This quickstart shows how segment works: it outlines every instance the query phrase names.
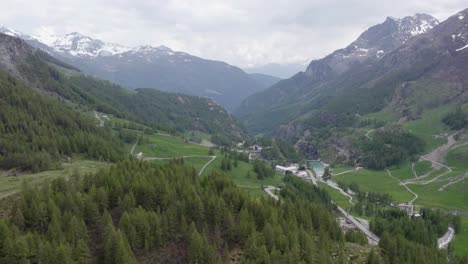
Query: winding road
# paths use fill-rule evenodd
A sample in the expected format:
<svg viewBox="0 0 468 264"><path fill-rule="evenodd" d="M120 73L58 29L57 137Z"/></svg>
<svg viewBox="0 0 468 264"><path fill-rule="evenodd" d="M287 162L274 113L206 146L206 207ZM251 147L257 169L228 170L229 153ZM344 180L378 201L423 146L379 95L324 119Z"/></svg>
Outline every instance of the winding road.
<svg viewBox="0 0 468 264"><path fill-rule="evenodd" d="M407 203L412 204L413 204L414 201L418 199L419 196L407 186L407 183L403 182L399 179L395 177L391 174L390 170L387 169L387 172L389 176L390 177L398 181L400 185L404 186L408 191L414 195L414 198L410 201Z"/></svg>
<svg viewBox="0 0 468 264"><path fill-rule="evenodd" d="M349 220L368 237L369 244L374 245L378 245L379 239L379 237L374 234L368 227L364 226L361 222L351 215L349 214L342 208L335 203L337 206L338 210L342 213L345 218ZM312 180L314 184L314 185L318 186L317 181L323 182L324 183L333 188L338 190L344 195L348 197L349 197L349 202L354 205L352 201L352 196L344 191L344 190L337 185L330 182L326 182L317 178L316 180L312 172L308 170L309 171L307 171ZM350 170L353 171L355 170Z"/></svg>

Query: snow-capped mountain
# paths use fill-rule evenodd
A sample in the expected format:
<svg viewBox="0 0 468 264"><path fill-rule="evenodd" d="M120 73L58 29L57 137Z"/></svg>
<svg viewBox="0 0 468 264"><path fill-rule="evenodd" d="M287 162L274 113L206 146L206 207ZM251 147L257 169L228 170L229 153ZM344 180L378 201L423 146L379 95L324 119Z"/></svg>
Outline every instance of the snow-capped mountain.
<svg viewBox="0 0 468 264"><path fill-rule="evenodd" d="M130 48L117 44L109 43L104 42L100 40L94 39L76 32L72 32L63 36L47 35L43 35L35 36L35 39L45 44L51 48L56 52L62 53L67 55L76 56L90 56L88 57L107 56L114 55L129 51Z"/></svg>
<svg viewBox="0 0 468 264"><path fill-rule="evenodd" d="M415 53L419 48L413 45L406 56L387 58L402 47L407 45L443 26L432 16L425 14L418 14L399 19L395 18L387 18L381 23L371 27L364 31L358 38L345 48L337 50L321 59L311 61L305 72L298 73L292 77L281 81L266 90L250 96L243 101L240 107L236 110L236 114L244 119L244 124L255 132L271 131L276 126L289 122L298 116L322 105L339 91L354 88L367 83L370 88L373 84L370 80L377 81L382 76L394 70L403 68L402 64L412 67L412 60L408 60L417 54L425 59L428 55ZM266 116L270 116L271 111L275 113L278 118L268 123L263 122ZM259 127L260 122L265 127ZM402 62L395 62L402 59ZM377 74L377 70L382 70Z"/></svg>
<svg viewBox="0 0 468 264"><path fill-rule="evenodd" d="M135 47L128 47L118 44L106 42L75 32L61 36L48 34L30 35L4 27L0 27L0 32L9 35L24 39L28 44L46 51L53 56L71 65L75 66L84 72L132 88L155 88L167 91L210 97L231 111L247 96L267 88L266 84L254 78L239 68L220 61L207 60L182 52L176 51L164 46L155 47L147 45Z"/></svg>
<svg viewBox="0 0 468 264"><path fill-rule="evenodd" d="M411 38L424 33L436 26L440 22L435 18L426 14L417 14L412 16L408 16L401 19L388 17L383 23L373 26L361 34L357 39L344 49L337 50L323 59L312 61L307 69L305 73L312 78L320 80L326 78L345 72L356 63L372 60L373 61L382 58L384 55L407 42Z"/></svg>

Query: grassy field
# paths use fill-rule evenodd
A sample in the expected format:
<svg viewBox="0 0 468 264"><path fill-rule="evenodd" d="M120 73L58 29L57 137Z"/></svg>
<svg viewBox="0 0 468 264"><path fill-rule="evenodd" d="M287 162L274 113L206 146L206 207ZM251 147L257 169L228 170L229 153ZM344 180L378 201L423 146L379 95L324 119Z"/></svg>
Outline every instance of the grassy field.
<svg viewBox="0 0 468 264"><path fill-rule="evenodd" d="M364 169L360 169L362 170L355 171L337 176L334 177L336 181L341 181L350 184L354 182L358 184L362 191L371 192L387 193L387 194L391 195L394 200L400 203L409 202L414 196L409 192L402 186L400 186L396 180L389 177L386 171L373 171Z"/></svg>
<svg viewBox="0 0 468 264"><path fill-rule="evenodd" d="M425 174L430 172L432 170L432 166L431 162L424 160L422 161L418 161L420 162L415 163L414 168L415 171L418 176L421 176Z"/></svg>
<svg viewBox="0 0 468 264"><path fill-rule="evenodd" d="M233 166L230 171L223 171L223 173L229 176L234 182L237 185L242 189L255 196L266 196L266 194L262 188L262 186L272 185L277 186L281 184L282 182L283 175L276 173L274 177L262 180L258 180L256 174L253 170L253 165L249 163L239 161L237 167ZM219 154L218 158L206 168L202 175L206 175L213 171L221 171L221 159Z"/></svg>
<svg viewBox="0 0 468 264"><path fill-rule="evenodd" d="M389 168L393 176L403 181L404 180L410 179L414 178L414 175L412 169L411 163L405 163L403 164Z"/></svg>
<svg viewBox="0 0 468 264"><path fill-rule="evenodd" d="M431 150L447 142L446 138L439 139L435 139L434 135L445 133L450 134L454 132L449 130L442 122L443 117L449 112L454 109L454 106L446 106L429 111L423 114L423 115L420 119L402 124L404 127L421 138L426 142L426 151Z"/></svg>
<svg viewBox="0 0 468 264"><path fill-rule="evenodd" d="M349 202L349 198L340 193L339 191L333 188L322 182L317 182L318 186L321 188L326 190L330 195L333 201L341 207L347 211L349 211L352 207L353 205Z"/></svg>
<svg viewBox="0 0 468 264"><path fill-rule="evenodd" d="M97 171L102 168L110 166L110 163L99 162L95 161L83 160L78 160L71 163L62 163L63 170L58 170L46 171L34 174L29 174L17 176L0 176L0 199L17 192L21 189L22 182L27 181L33 186L38 185L47 180L51 180L60 176L66 177L70 176L73 172L77 171L82 175L88 173L92 173Z"/></svg>
<svg viewBox="0 0 468 264"><path fill-rule="evenodd" d="M336 174L346 171L352 170L354 169L353 167L341 166L334 166L336 167L332 168L332 172L335 174Z"/></svg>
<svg viewBox="0 0 468 264"><path fill-rule="evenodd" d="M200 155L205 156L209 155L207 147L186 143L182 138L170 136L156 135L149 135L149 143L136 146L134 153L143 152L144 157L151 157L174 158L185 156ZM282 175L277 174L272 178L268 178L262 181L257 179L257 175L253 170L253 165L249 163L239 161L237 167L233 166L230 171L223 171L223 173L227 175L242 189L256 196L264 196L266 195L261 186L272 185L276 186L282 183ZM199 172L204 165L210 161L211 157L191 157L184 159L185 163L194 167ZM215 170L220 171L222 156L221 151L215 151L214 155L218 157L208 166L207 166L202 175L206 175ZM131 149L130 144L126 148ZM156 162L166 162L164 161L153 161ZM249 173L251 175L247 177Z"/></svg>
<svg viewBox="0 0 468 264"><path fill-rule="evenodd" d="M201 140L205 140L210 141L211 139L211 135L198 131L188 131L183 134L185 138L190 138L194 137L199 139Z"/></svg>
<svg viewBox="0 0 468 264"><path fill-rule="evenodd" d="M454 243L454 247L457 254L463 256L468 256L468 217L466 216L462 218L462 226L460 234L458 234L455 238Z"/></svg>
<svg viewBox="0 0 468 264"><path fill-rule="evenodd" d="M150 143L148 144L137 145L134 152L135 153L143 152L144 157L160 157L169 158L185 156L196 155L208 155L208 149L209 148L189 143L187 143L181 138L156 134L148 135Z"/></svg>

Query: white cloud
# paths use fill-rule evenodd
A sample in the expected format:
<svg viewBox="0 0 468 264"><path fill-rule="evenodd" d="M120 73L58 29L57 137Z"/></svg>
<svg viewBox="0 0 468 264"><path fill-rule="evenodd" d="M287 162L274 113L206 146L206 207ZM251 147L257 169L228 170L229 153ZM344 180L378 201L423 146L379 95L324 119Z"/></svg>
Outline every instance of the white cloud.
<svg viewBox="0 0 468 264"><path fill-rule="evenodd" d="M239 66L258 65L274 62L279 63L302 62L321 57L334 50L346 46L368 27L381 22L388 16L400 17L417 13L429 13L440 19L444 19L462 9L466 8L465 1L455 0L395 0L391 1L353 0L274 0L158 0L154 1L142 0L37 0L33 1L17 0L9 0L8 7L0 10L0 22L9 27L28 33L33 33L44 29L61 34L75 31L101 39L130 46L143 45L164 45L206 58L226 61Z"/></svg>

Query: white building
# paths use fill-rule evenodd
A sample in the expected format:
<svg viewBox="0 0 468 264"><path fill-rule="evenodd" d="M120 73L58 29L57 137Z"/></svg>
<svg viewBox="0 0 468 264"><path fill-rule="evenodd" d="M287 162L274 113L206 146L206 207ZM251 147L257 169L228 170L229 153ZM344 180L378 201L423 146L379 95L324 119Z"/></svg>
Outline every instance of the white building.
<svg viewBox="0 0 468 264"><path fill-rule="evenodd" d="M293 173L297 172L298 168L293 166L286 167L278 165L276 165L275 170L279 172L284 174L289 173L287 172Z"/></svg>

